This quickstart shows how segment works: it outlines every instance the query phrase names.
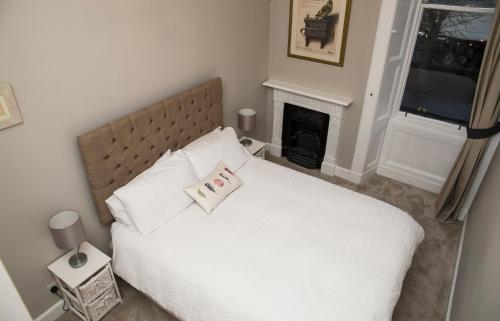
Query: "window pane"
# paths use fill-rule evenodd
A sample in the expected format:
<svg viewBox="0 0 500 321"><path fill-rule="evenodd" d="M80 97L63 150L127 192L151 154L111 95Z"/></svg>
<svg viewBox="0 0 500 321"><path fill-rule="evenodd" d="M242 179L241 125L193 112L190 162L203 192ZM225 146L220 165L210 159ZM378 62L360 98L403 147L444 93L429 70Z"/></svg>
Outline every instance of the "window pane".
<svg viewBox="0 0 500 321"><path fill-rule="evenodd" d="M497 0L424 0L423 3L437 4L448 5L459 6L480 7L495 8L495 1Z"/></svg>
<svg viewBox="0 0 500 321"><path fill-rule="evenodd" d="M425 9L422 18L400 110L407 112L460 124L467 124L469 119L477 81L493 15L432 9Z"/></svg>

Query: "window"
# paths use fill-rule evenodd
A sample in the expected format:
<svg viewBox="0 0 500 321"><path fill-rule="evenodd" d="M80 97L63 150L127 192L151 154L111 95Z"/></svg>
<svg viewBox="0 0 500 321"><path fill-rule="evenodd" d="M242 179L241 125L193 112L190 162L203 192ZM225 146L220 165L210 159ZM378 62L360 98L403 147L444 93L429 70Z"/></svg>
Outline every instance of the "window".
<svg viewBox="0 0 500 321"><path fill-rule="evenodd" d="M477 82L484 52L493 16L489 13L466 10L461 11L436 8L432 6L424 7L414 50L401 104L400 111L410 113L463 125L467 125L469 120ZM463 5L474 3L486 6L493 1L449 0L431 0L427 1L438 4Z"/></svg>
<svg viewBox="0 0 500 321"><path fill-rule="evenodd" d="M431 4L438 4L442 5L459 6L477 7L490 8L495 8L495 1L497 0L425 0L424 3Z"/></svg>

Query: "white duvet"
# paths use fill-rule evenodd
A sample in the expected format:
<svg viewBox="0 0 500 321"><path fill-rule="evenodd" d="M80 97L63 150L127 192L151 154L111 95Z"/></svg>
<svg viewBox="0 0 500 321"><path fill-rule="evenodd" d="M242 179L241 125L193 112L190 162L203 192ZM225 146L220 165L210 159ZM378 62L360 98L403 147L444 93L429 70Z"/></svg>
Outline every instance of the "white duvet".
<svg viewBox="0 0 500 321"><path fill-rule="evenodd" d="M118 222L112 225L115 273L184 321L386 321L390 320L414 252L424 236L423 229L406 213L386 203L260 159L254 158L236 173L245 183L208 215L195 203L151 234L143 235L130 231Z"/></svg>

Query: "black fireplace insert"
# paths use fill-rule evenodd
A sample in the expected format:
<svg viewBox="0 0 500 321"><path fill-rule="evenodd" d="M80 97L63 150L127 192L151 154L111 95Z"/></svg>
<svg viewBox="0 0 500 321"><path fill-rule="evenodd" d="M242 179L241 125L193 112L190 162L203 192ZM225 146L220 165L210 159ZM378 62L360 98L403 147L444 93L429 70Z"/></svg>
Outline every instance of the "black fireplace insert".
<svg viewBox="0 0 500 321"><path fill-rule="evenodd" d="M319 112L297 106L291 104L285 103L284 111L282 137L282 156L287 158L290 161L310 169L320 168L324 158L328 131L329 123L329 115Z"/></svg>

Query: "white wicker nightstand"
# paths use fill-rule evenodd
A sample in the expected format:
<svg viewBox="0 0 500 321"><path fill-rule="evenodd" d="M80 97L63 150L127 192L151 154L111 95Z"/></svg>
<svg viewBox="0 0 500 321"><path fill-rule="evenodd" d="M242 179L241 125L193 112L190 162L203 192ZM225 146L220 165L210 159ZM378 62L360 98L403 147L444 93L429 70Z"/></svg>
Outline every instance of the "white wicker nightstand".
<svg viewBox="0 0 500 321"><path fill-rule="evenodd" d="M265 159L265 151L267 144L267 143L259 141L255 139L247 137L244 137L240 139L240 141L246 138L250 139L252 141L252 145L248 146L244 146L247 151L252 155L259 158Z"/></svg>
<svg viewBox="0 0 500 321"><path fill-rule="evenodd" d="M115 280L109 257L87 242L83 242L80 247L80 251L86 254L88 258L88 262L83 266L79 268L73 268L68 264L68 260L74 251L69 252L48 266L55 278L58 286L71 310L84 321L95 321L99 320L113 308L118 304L122 302L121 296Z"/></svg>

